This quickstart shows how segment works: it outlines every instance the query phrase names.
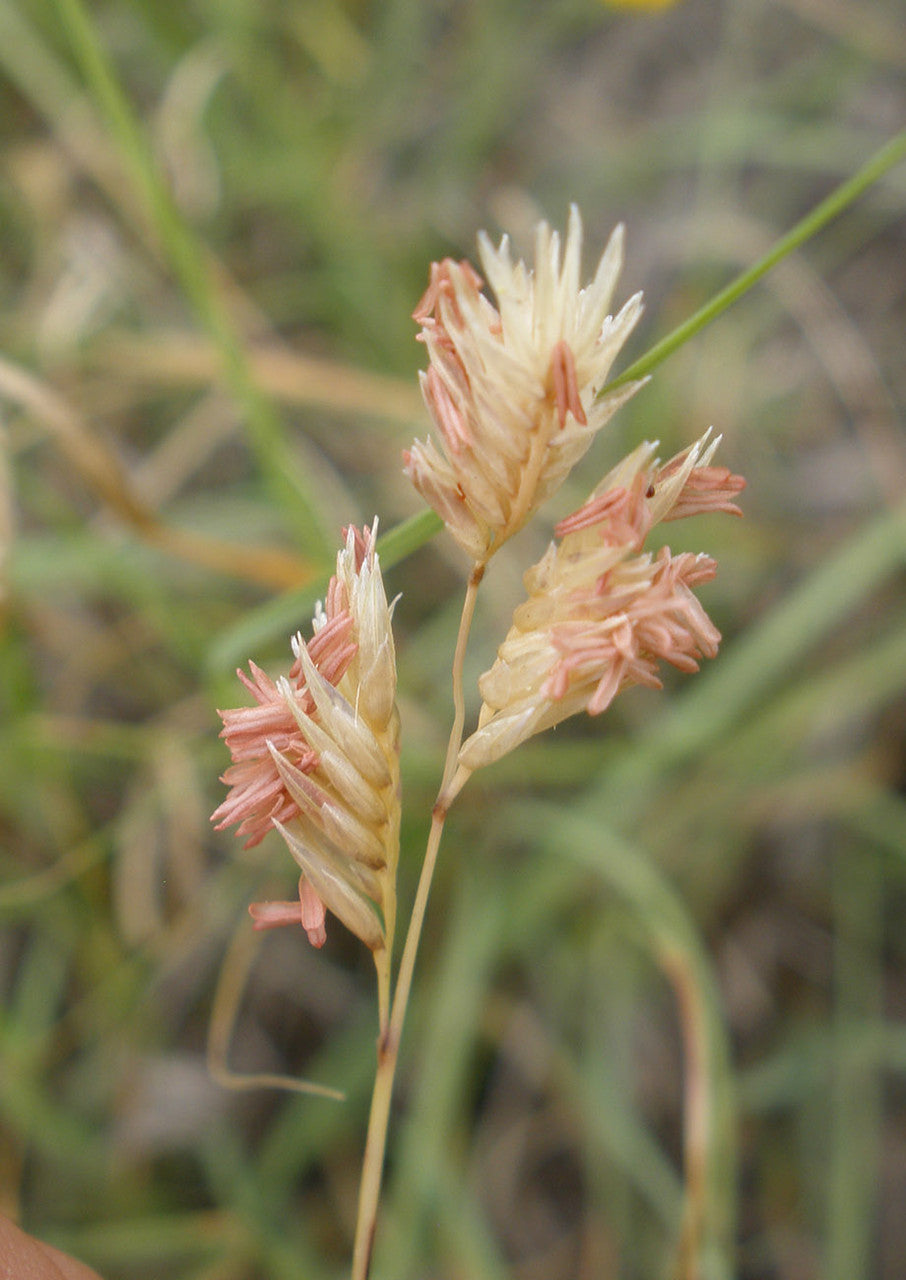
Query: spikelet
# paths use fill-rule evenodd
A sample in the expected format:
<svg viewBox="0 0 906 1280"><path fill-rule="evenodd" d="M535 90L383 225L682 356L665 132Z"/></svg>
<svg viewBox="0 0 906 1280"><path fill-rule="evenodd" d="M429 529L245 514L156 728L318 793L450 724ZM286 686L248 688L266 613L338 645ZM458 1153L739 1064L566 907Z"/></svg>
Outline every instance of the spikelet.
<svg viewBox="0 0 906 1280"><path fill-rule="evenodd" d="M375 547L377 521L371 529L348 529L324 605L316 607L313 638L306 643L299 634L291 640L295 660L288 677L274 682L252 663L250 677L237 673L258 704L221 712L223 733L234 763L222 775L231 792L211 817L218 830L236 823L248 846L257 844L272 827L280 833L301 872L298 902L253 904L250 910L259 929L301 922L314 946L325 942L325 914L328 909L375 952L390 945L395 911L395 880L399 841L400 803L398 714L395 706L396 666L390 614Z"/></svg>
<svg viewBox="0 0 906 1280"><path fill-rule="evenodd" d="M405 470L425 501L437 511L458 543L476 563L483 564L553 494L611 416L642 384L632 382L598 399L613 361L641 314L641 294L632 297L614 318L608 311L622 262L623 228L614 230L591 284L580 290L581 221L576 206L572 206L561 267L559 235L542 222L537 229L534 273L521 260L513 265L506 237L496 250L483 232L479 238L480 258L489 283L497 298L497 308L480 292L482 280L467 262L433 264L429 288L414 313L429 355L429 369L421 375L422 392L438 434L440 449L431 441L414 443L404 454Z"/></svg>
<svg viewBox="0 0 906 1280"><path fill-rule="evenodd" d="M604 479L581 508L557 526L558 541L524 577L528 599L516 610L511 628L491 669L479 679L483 701L478 728L460 749L459 764L470 771L497 760L527 738L583 710L594 716L602 712L622 689L634 683L659 688L658 663L663 660L684 671L696 671L701 657L715 657L720 637L692 590L715 575L715 562L705 555L673 554L665 546L656 554L641 551L646 536L655 524L708 510L741 514L734 500L745 484L742 478L710 464L718 439L709 444L707 436L662 467L654 459L655 445L641 444Z"/></svg>

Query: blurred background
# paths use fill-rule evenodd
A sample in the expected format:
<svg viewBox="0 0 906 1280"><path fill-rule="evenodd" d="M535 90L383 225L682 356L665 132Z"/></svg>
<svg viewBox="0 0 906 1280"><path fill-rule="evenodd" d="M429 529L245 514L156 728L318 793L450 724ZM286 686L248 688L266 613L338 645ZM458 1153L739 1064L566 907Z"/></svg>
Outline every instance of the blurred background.
<svg viewBox="0 0 906 1280"><path fill-rule="evenodd" d="M250 658L278 674L332 562L342 524L379 518L385 532L420 509L401 471L400 449L428 429L415 378L424 358L410 317L434 258L475 256L475 231L508 232L524 254L539 216L563 227L571 200L583 210L589 274L615 222L627 223L627 260L616 303L644 288L647 308L624 368L757 256L906 122L906 38L901 0L704 0L612 6L597 0L90 0L2 0L0 7L0 582L0 1209L116 1280L319 1280L346 1274L373 1064L376 1015L371 957L334 922L320 954L287 929L251 948L247 902L292 893L293 867L277 837L252 852L208 827L226 760L215 709L245 700L232 672ZM622 696L604 718L571 723L478 777L447 827L402 1055L374 1280L584 1280L737 1275L742 1280L895 1280L906 1272L906 907L904 481L906 166L901 165L662 368L613 423L547 511L496 559L479 605L467 686L487 667L550 531L629 446L654 437L667 458L712 425L725 435L719 460L748 478L743 522L715 516L670 527L671 545L715 554L721 567L702 598L725 637L720 657L699 676ZM449 666L467 566L440 535L386 570L397 607L405 798L400 896L411 903L450 721ZM690 1258L682 1249L684 1015L698 1024L705 1141L704 1226ZM271 1092L229 1093L211 1079L204 1056L216 993L236 1007L228 1055L235 1070L298 1073L344 1090L345 1104Z"/></svg>

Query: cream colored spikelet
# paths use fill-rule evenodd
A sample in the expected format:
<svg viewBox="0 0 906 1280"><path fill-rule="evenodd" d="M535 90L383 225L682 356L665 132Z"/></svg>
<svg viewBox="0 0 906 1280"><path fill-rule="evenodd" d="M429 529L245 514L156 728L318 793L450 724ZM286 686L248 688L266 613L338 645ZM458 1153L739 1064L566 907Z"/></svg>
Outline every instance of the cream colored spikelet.
<svg viewBox="0 0 906 1280"><path fill-rule="evenodd" d="M272 682L254 667L254 681L242 677L260 705L223 713L225 737L235 762L223 777L233 789L214 817L220 827L237 822L254 844L272 827L279 831L301 872L298 902L254 904L250 909L259 929L301 922L316 946L324 943L324 913L329 910L374 951L392 946L400 820L399 721L395 702L396 666L391 619L375 548L376 524L369 530L348 529L324 606L317 605L311 642L297 635L291 640L295 661L289 677Z"/></svg>
<svg viewBox="0 0 906 1280"><path fill-rule="evenodd" d="M421 376L422 392L436 429L438 442L416 442L404 455L407 474L423 497L441 516L453 537L475 562L483 565L557 489L611 416L642 384L636 381L599 397L613 361L641 315L641 294L633 296L614 317L609 311L623 256L623 228L614 230L591 283L580 288L581 219L572 206L562 258L560 236L542 222L536 230L534 271L512 257L506 236L496 249L484 233L479 236L480 261L498 302L496 308L480 290L482 280L469 264L447 261L433 266L430 287L415 312L429 356L429 367Z"/></svg>
<svg viewBox="0 0 906 1280"><path fill-rule="evenodd" d="M459 752L460 765L468 772L497 760L530 737L581 711L599 715L622 689L635 683L659 688L658 662L667 662L684 671L695 671L701 657L715 657L720 637L692 590L715 575L715 562L705 555L673 554L664 546L655 554L641 549L654 524L707 510L741 514L734 500L744 485L742 478L710 465L717 443L706 436L662 467L654 459L655 445L643 443L609 473L580 509L557 526L559 540L525 576L527 599L515 611L512 625L491 668L478 681L483 700L478 727Z"/></svg>

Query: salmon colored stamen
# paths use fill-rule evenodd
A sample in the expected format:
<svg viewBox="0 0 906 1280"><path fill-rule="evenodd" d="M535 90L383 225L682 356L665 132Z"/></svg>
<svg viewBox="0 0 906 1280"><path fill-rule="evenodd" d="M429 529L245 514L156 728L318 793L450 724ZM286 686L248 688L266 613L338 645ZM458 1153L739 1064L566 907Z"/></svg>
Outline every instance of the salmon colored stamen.
<svg viewBox="0 0 906 1280"><path fill-rule="evenodd" d="M555 345L551 354L550 372L560 428L564 427L568 412L583 426L587 424L587 418L580 399L574 357L571 349L565 341L561 340Z"/></svg>

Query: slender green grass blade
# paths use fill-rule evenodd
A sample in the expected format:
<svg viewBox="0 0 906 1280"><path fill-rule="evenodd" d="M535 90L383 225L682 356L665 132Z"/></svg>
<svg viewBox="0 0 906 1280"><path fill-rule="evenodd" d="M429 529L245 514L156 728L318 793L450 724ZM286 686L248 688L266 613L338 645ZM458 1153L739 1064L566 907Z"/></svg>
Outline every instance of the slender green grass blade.
<svg viewBox="0 0 906 1280"><path fill-rule="evenodd" d="M568 860L589 868L636 913L660 965L668 967L680 966L692 988L702 1017L701 1086L705 1092L707 1124L702 1151L705 1173L700 1262L703 1275L712 1280L728 1280L734 1271L733 1251L736 1211L736 1119L729 1044L713 970L702 939L679 894L642 852L609 828L579 812L538 804L525 804L513 822L534 839L543 831Z"/></svg>
<svg viewBox="0 0 906 1280"><path fill-rule="evenodd" d="M219 349L226 381L245 411L249 439L272 495L308 555L317 558L329 556L331 544L330 523L322 514L314 491L307 482L298 461L291 450L278 414L256 385L228 307L216 283L208 253L179 212L159 172L145 134L119 82L93 20L81 0L52 0L77 62L117 145L128 173L147 210L149 220L174 273L197 316Z"/></svg>
<svg viewBox="0 0 906 1280"><path fill-rule="evenodd" d="M906 158L906 130L889 141L855 174L844 182L780 239L755 263L744 271L703 306L603 388L600 394L604 395L618 387L648 374L736 302L784 258L812 238L889 171Z"/></svg>

